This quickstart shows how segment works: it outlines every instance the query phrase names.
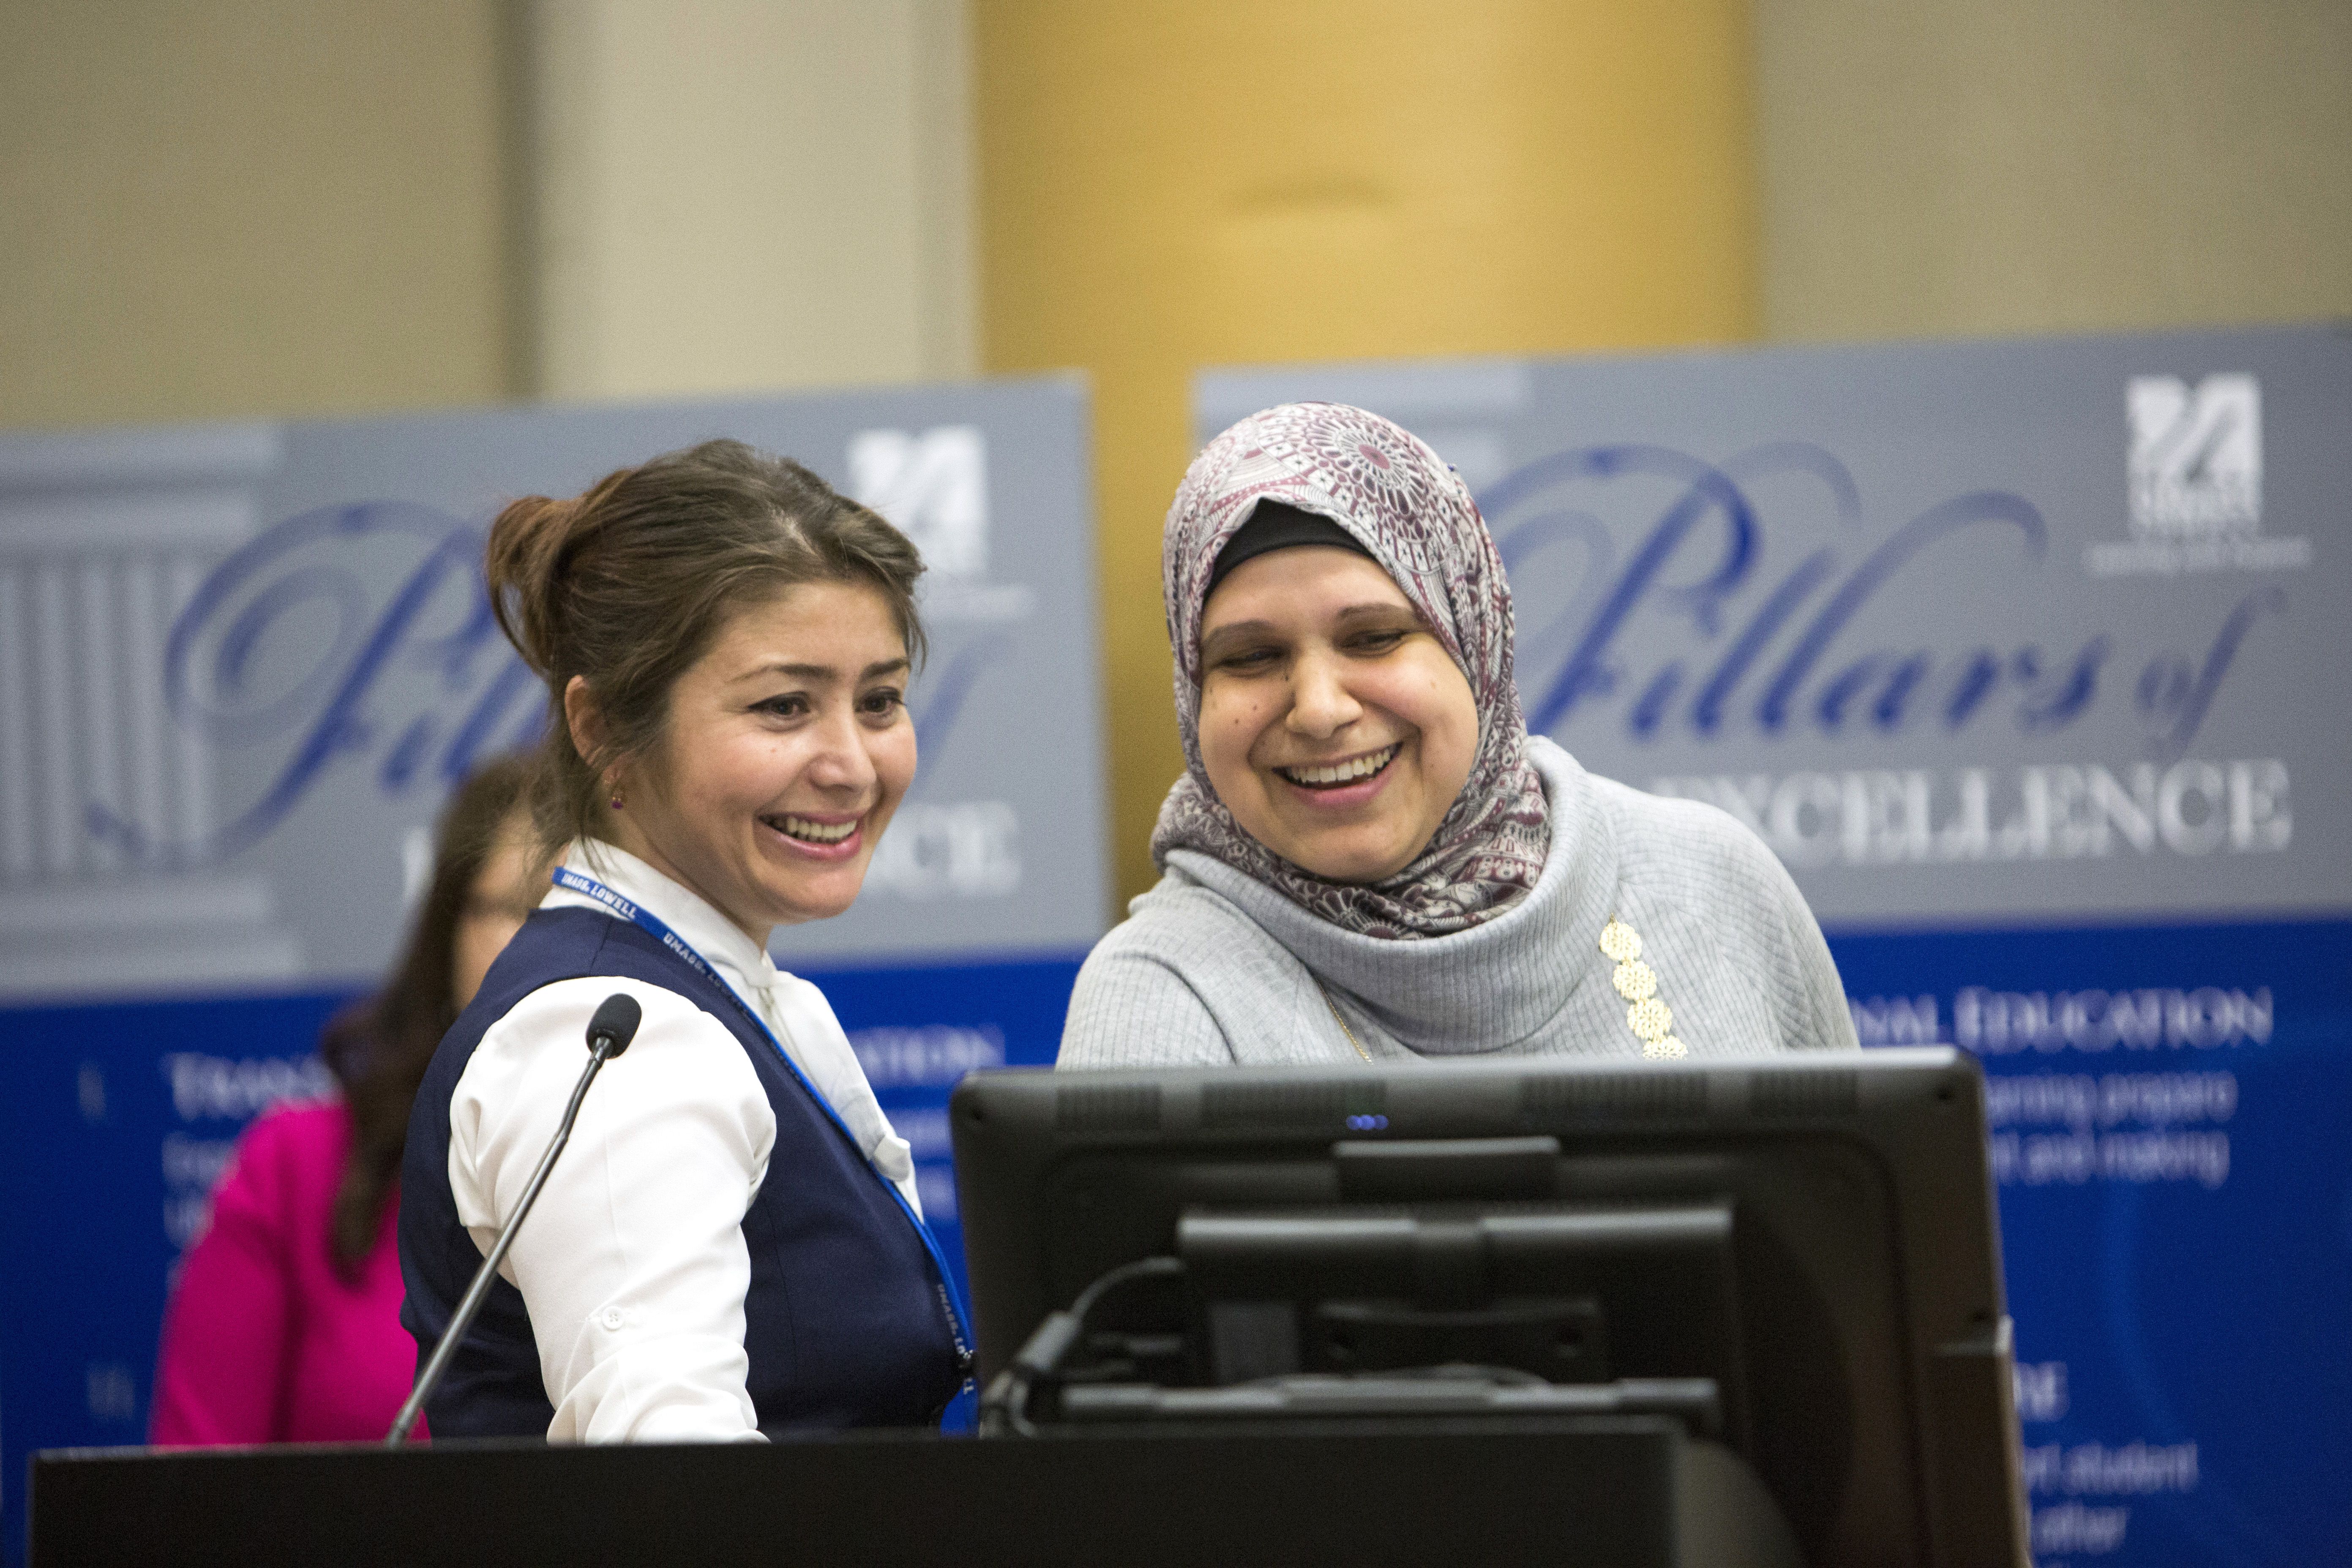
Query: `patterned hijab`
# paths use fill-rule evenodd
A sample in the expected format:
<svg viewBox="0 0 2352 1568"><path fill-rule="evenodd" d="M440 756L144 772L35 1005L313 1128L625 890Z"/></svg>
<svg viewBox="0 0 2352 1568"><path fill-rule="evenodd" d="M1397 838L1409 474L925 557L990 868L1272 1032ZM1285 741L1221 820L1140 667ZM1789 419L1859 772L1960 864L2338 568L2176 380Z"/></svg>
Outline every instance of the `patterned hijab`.
<svg viewBox="0 0 2352 1568"><path fill-rule="evenodd" d="M1175 662L1174 698L1188 770L1164 802L1151 842L1157 863L1180 848L1207 855L1275 888L1312 913L1350 931L1382 938L1425 938L1463 931L1507 909L1537 884L1549 843L1549 812L1539 779L1526 753L1527 735L1513 677L1513 609L1501 560L1461 479L1420 440L1382 417L1348 405L1314 403L1284 405L1244 418L1216 437L1193 462L1173 500L1163 536L1163 594ZM1372 885L1328 881L1278 856L1245 832L1215 795L1202 765L1198 738L1201 696L1200 637L1211 574L1220 552L1262 499L1279 501L1336 521L1386 570L1467 679L1478 710L1479 738L1469 778L1422 854L1395 876Z"/></svg>

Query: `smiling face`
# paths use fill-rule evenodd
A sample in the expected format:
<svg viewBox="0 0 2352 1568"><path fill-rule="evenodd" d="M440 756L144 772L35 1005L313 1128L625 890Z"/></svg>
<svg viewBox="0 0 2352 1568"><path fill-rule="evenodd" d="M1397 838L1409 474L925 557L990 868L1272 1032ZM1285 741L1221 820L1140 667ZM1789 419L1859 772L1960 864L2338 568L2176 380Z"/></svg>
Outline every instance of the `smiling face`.
<svg viewBox="0 0 2352 1568"><path fill-rule="evenodd" d="M1478 715L1468 681L1382 568L1363 555L1334 547L1305 546L1274 551L1245 561L1218 584L1203 608L1199 743L1203 767L1218 797L1245 831L1276 854L1328 881L1375 882L1400 872L1421 854L1468 779L1478 743Z"/></svg>
<svg viewBox="0 0 2352 1568"><path fill-rule="evenodd" d="M822 582L800 584L734 613L707 653L673 685L658 754L625 763L614 776L625 804L609 818L612 840L703 896L762 946L773 926L826 918L847 910L861 888L873 849L915 775L917 738L903 700L910 670L903 639L881 593L862 584ZM583 702L572 721L575 740L594 727L582 685Z"/></svg>

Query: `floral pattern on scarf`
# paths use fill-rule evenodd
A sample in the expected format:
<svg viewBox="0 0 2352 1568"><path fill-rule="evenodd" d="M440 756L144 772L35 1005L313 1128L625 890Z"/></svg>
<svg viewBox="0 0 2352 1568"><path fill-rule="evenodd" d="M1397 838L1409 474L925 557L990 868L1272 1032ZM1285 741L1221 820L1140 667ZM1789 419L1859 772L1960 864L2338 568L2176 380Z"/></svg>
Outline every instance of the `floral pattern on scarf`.
<svg viewBox="0 0 2352 1568"><path fill-rule="evenodd" d="M1308 910L1348 930L1391 939L1426 938L1465 930L1513 905L1538 882L1549 847L1549 814L1539 778L1526 755L1527 735L1514 680L1514 620L1509 589L1499 556L1466 486L1424 443L1388 420L1349 405L1313 403L1281 405L1244 418L1214 439L1192 464L1171 508L1163 538L1163 592L1174 662L1174 697L1188 770L1164 802L1151 842L1157 863L1178 848L1205 854L1275 888ZM1469 778L1422 854L1398 874L1373 885L1329 881L1282 858L1248 834L1216 796L1203 768L1198 741L1201 694L1200 638L1210 575L1222 549L1263 499L1328 518L1360 542L1386 570L1467 679L1478 710L1479 738Z"/></svg>

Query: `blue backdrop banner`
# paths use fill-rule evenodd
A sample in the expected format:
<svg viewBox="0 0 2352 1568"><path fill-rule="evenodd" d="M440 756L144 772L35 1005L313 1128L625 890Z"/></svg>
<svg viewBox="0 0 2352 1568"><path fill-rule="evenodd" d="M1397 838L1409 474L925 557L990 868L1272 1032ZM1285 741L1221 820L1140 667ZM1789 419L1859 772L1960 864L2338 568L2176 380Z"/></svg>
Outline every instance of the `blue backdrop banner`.
<svg viewBox="0 0 2352 1568"><path fill-rule="evenodd" d="M2055 1564L2294 1564L2352 1560L2352 1178L2341 1151L2352 1113L2352 335L2310 328L2094 340L1213 372L1194 384L1199 437L1276 402L1320 397L1372 407L1428 439L1474 489L1513 577L1527 715L1600 773L1721 805L1757 830L1790 867L1830 933L1864 1045L1951 1042L1986 1068L2037 1561Z"/></svg>

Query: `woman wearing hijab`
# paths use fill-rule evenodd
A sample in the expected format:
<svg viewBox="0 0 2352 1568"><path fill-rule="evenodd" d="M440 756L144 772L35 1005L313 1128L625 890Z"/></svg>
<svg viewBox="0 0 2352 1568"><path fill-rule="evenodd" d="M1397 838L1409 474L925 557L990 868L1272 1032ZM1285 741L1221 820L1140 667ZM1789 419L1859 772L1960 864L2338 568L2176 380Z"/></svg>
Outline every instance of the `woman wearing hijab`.
<svg viewBox="0 0 2352 1568"><path fill-rule="evenodd" d="M1260 412L1225 431L1197 458L1178 492L1164 533L1162 575L1187 771L1163 805L1151 846L1164 878L1091 953L1076 982L1058 1062L1066 1068L1258 1065L1523 1055L1720 1058L1857 1044L1832 956L1796 886L1760 840L1715 806L1653 796L1587 773L1559 746L1526 731L1514 683L1512 605L1501 562L1466 488L1427 446L1386 419L1346 405L1299 403Z"/></svg>

